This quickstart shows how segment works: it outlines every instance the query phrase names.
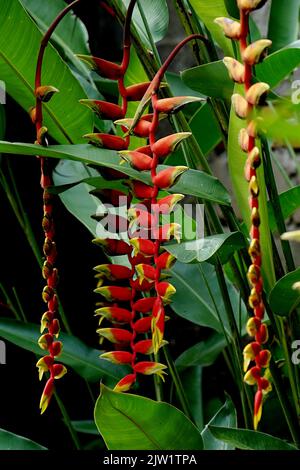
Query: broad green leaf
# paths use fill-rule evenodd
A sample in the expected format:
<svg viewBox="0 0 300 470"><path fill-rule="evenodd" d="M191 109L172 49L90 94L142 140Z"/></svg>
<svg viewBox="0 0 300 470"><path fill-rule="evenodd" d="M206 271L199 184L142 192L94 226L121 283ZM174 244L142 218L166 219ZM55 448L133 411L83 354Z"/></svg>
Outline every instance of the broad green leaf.
<svg viewBox="0 0 300 470"><path fill-rule="evenodd" d="M168 403L154 401L140 396L115 392L101 385L101 392L95 407L95 420L97 427L105 442L109 450L202 450L202 441L201 436L197 429L187 417L180 411Z"/></svg>
<svg viewBox="0 0 300 470"><path fill-rule="evenodd" d="M221 427L209 425L208 429L215 438L230 444L238 449L247 450L277 450L288 451L297 450L296 447L276 437L261 432L243 429Z"/></svg>
<svg viewBox="0 0 300 470"><path fill-rule="evenodd" d="M228 163L230 175L236 201L244 221L249 229L250 225L250 212L248 199L249 195L248 184L244 175L244 169L246 158L245 154L240 148L238 139L239 131L245 126L245 122L237 117L232 107L231 109L229 128L228 151ZM266 191L262 164L257 173L260 189L259 204L261 223L261 227L260 231L261 237L261 244L263 256L263 271L266 290L269 291L273 286L275 282L275 278L272 248L268 218ZM235 85L235 93L242 92L241 86Z"/></svg>
<svg viewBox="0 0 300 470"><path fill-rule="evenodd" d="M72 13L68 13L58 26L51 37L51 41L59 50L60 54L75 66L84 76L89 77L89 72L86 66L77 58L75 54L91 54L88 45L88 32L83 22ZM52 22L60 12L67 6L63 0L55 0L39 2L35 0L21 0L21 2L37 24L42 33L45 33Z"/></svg>
<svg viewBox="0 0 300 470"><path fill-rule="evenodd" d="M275 87L283 80L294 71L295 68L299 66L300 62L300 41L296 41L283 48L267 56L262 63L258 64L256 68L256 76L258 80L263 81L269 84L271 88Z"/></svg>
<svg viewBox="0 0 300 470"><path fill-rule="evenodd" d="M0 429L0 450L5 451L34 450L47 450L45 447L27 438L13 433L3 429Z"/></svg>
<svg viewBox="0 0 300 470"><path fill-rule="evenodd" d="M93 188L93 187L83 182L75 186L60 194L60 198L67 209L96 237L97 222L90 217L103 207L100 201L89 193ZM100 177L97 171L79 162L68 160L61 160L53 172L53 180L56 185L69 185L89 177Z"/></svg>
<svg viewBox="0 0 300 470"><path fill-rule="evenodd" d="M114 151L105 150L89 145L50 146L46 148L28 144L11 143L0 141L0 152L17 154L22 155L36 155L38 150L39 155L51 158L66 159L83 162L84 163L107 167L118 170L134 178L150 184L150 175L135 171L127 165L119 165L119 158ZM193 195L203 199L226 205L230 205L230 198L228 192L219 180L201 171L189 169L181 178L178 183L171 188L171 192ZM163 169L167 166L161 165L158 169Z"/></svg>
<svg viewBox="0 0 300 470"><path fill-rule="evenodd" d="M176 293L173 298L172 309L180 316L192 322L201 326L205 326L213 329L222 334L222 326L218 318L218 311L224 327L229 333L229 326L225 309L220 290L218 285L214 267L206 263L189 265L177 262L171 271L171 283L176 287ZM231 284L227 283L232 303L233 309L238 320L239 304L239 296L235 289ZM204 279L203 275L205 276L218 310L217 312ZM244 306L242 306L242 325L246 317L246 312Z"/></svg>
<svg viewBox="0 0 300 470"><path fill-rule="evenodd" d="M167 245L165 246L166 250L176 257L176 259L182 263L197 263L207 261L213 263L216 261L216 256L218 257L222 264L225 264L236 251L245 247L245 239L241 232L234 232L232 233L220 234L178 244Z"/></svg>
<svg viewBox="0 0 300 470"><path fill-rule="evenodd" d="M201 434L202 436L205 450L234 450L234 446L229 443L222 442L214 437L210 430L210 426L230 428L237 426L237 417L235 408L233 403L231 399L227 398L224 404L213 417L210 421L205 427Z"/></svg>
<svg viewBox="0 0 300 470"><path fill-rule="evenodd" d="M80 421L71 421L72 426L77 432L87 434L94 435L98 435L99 434L96 426L94 421L90 420L82 420Z"/></svg>
<svg viewBox="0 0 300 470"><path fill-rule="evenodd" d="M176 360L176 365L179 369L198 365L205 366L209 366L213 364L222 350L223 350L226 345L226 341L223 335L217 333L213 333L208 339L200 342L196 344L182 353Z"/></svg>
<svg viewBox="0 0 300 470"><path fill-rule="evenodd" d="M299 290L293 289L293 284L300 281L300 267L294 271L284 276L276 283L274 287L270 293L269 300L270 306L273 312L281 316L288 316L300 303L300 294Z"/></svg>
<svg viewBox="0 0 300 470"><path fill-rule="evenodd" d="M147 20L150 31L154 41L157 42L163 39L167 32L169 24L169 15L168 8L166 0L151 0L151 2L148 0L139 0L135 6L133 13L133 22L137 28L140 36L144 43L148 45L147 47L151 48L147 33L144 25L143 20L139 11L138 2L142 9ZM130 0L122 0L123 5L127 8Z"/></svg>
<svg viewBox="0 0 300 470"><path fill-rule="evenodd" d="M288 219L295 212L300 208L300 186L296 186L287 190L283 192L279 195L280 203L284 219ZM276 231L276 223L274 215L272 206L268 200L268 204L269 222L271 231Z"/></svg>
<svg viewBox="0 0 300 470"><path fill-rule="evenodd" d="M203 409L202 386L202 373L203 371L201 366L197 366L193 367L190 367L179 371L181 380L189 406L192 416L194 422L199 430L203 430Z"/></svg>
<svg viewBox="0 0 300 470"><path fill-rule="evenodd" d="M228 17L228 13L223 0L190 0L190 3L196 13L203 22L215 40L218 44L223 50L226 56L227 55L233 56L233 51L231 41L224 36L222 29L218 25L214 23L214 19L218 17Z"/></svg>
<svg viewBox="0 0 300 470"><path fill-rule="evenodd" d="M126 374L126 368L110 364L109 362L99 358L101 351L92 348L88 346L76 337L64 333L60 333L60 339L63 344L63 352L59 359L63 363L71 367L81 376L87 380L93 382L99 381L102 377L106 380L117 382L122 376ZM29 323L26 324L9 318L0 318L0 337L36 354L42 356L43 352L38 345L37 341L40 335L39 326Z"/></svg>
<svg viewBox="0 0 300 470"><path fill-rule="evenodd" d="M7 91L26 111L35 104L34 89L34 81L36 61L42 35L38 28L18 0L1 0L1 13L5 21L0 22L0 78L5 81ZM81 142L84 134L92 131L93 116L90 110L84 108L78 101L86 97L85 92L53 46L49 45L46 50L43 68L43 84L52 85L60 90L49 103L44 103L44 123L53 138L61 143Z"/></svg>
<svg viewBox="0 0 300 470"><path fill-rule="evenodd" d="M232 81L229 77L228 72L222 60L213 62L188 69L182 72L181 76L184 83L193 89L207 96L216 98L229 99L232 94L234 85Z"/></svg>
<svg viewBox="0 0 300 470"><path fill-rule="evenodd" d="M222 135L219 124L214 113L210 104L206 103L191 117L189 122L189 126L199 145L203 154L208 155L222 140Z"/></svg>
<svg viewBox="0 0 300 470"><path fill-rule="evenodd" d="M299 16L300 0L289 0L288 2L280 0L272 0L269 22L268 38L272 40L272 50L275 51L288 44L294 41L298 38L299 26Z"/></svg>

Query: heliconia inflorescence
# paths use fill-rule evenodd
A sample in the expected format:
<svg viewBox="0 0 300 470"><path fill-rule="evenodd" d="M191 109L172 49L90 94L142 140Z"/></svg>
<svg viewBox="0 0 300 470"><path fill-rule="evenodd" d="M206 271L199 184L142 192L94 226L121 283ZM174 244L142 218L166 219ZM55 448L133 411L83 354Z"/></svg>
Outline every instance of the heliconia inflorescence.
<svg viewBox="0 0 300 470"><path fill-rule="evenodd" d="M67 371L65 366L55 362L62 352L62 342L57 340L60 332L60 324L57 318L58 312L58 301L56 290L58 279L58 275L57 268L55 267L57 255L56 244L54 239L55 235L55 230L53 218L53 205L52 196L48 189L52 184L51 170L49 167L47 159L43 157L38 157L41 165L41 186L43 190L43 213L42 226L45 236L43 250L45 260L42 269L42 274L46 284L42 292L42 298L47 306L47 311L42 315L41 322L41 335L38 341L40 348L47 354L39 360L36 365L39 372L39 380L43 378L44 372L49 375L40 400L40 409L42 414L46 410L54 392L54 382L65 375ZM42 39L37 62L35 78L35 94L36 100L35 107L31 108L29 112L32 121L36 128L36 145L47 146L47 128L43 126L43 103L49 101L59 90L52 85L41 85L43 59L45 50L48 44L50 37L61 20L80 0L75 0L64 9L52 23Z"/></svg>
<svg viewBox="0 0 300 470"><path fill-rule="evenodd" d="M175 150L180 143L192 134L183 131L157 140L156 133L160 120L179 110L185 105L200 100L189 96L159 99L158 95L164 73L169 64L183 45L191 39L198 39L198 34L180 43L151 82L137 84L126 88L124 79L129 64L130 50L130 22L136 0L132 0L128 6L124 29L123 59L121 65L115 64L95 57L79 56L103 77L118 80L118 87L121 98L121 106L94 100L81 100L82 104L87 106L104 118L113 120L124 131L124 137L107 134L89 134L85 136L91 144L118 151L122 162L126 162L139 172L150 172L151 184L131 179L125 180L130 192L127 197L128 233L128 241L113 238L95 239L94 243L102 246L108 256L128 255L128 267L112 264L104 264L95 267L98 284L95 292L105 298L99 304L96 312L101 326L98 330L101 343L104 338L115 345L115 351L102 353L101 358L119 364L131 365L131 371L116 384L115 390L121 392L129 391L137 381L137 374L148 375L156 375L164 379L166 365L147 360L139 355L146 356L157 352L164 345L165 309L176 291L173 285L165 279L169 276L165 272L175 263L175 258L163 249L163 243L171 239L180 240L180 226L175 223L161 224L161 214L168 215L183 197L180 193L160 196L160 190L170 189L189 168L185 166L172 167L159 171L158 164ZM126 117L128 100L145 102L152 105L152 113L132 117ZM147 145L134 149L129 149L132 134L149 140ZM112 323L112 327L102 327L103 319ZM103 200L103 191L98 196ZM132 198L139 200L132 204Z"/></svg>
<svg viewBox="0 0 300 470"><path fill-rule="evenodd" d="M240 42L240 52L242 63L229 57L224 57L224 63L228 70L230 77L236 82L244 85L244 96L235 93L232 98L232 106L237 116L247 121L247 126L240 131L239 142L242 149L247 155L245 166L245 177L249 184L249 202L251 213L251 228L250 232L251 240L249 250L251 261L248 271L248 278L251 290L249 298L249 305L254 314L247 322L247 332L254 340L245 347L243 352L245 373L244 380L247 384L257 386L254 400L253 419L254 427L256 430L262 414L263 398L271 389L269 366L271 352L264 348L264 344L268 341L268 327L263 321L265 308L262 296L263 290L263 281L261 273L262 257L260 242L259 185L257 170L261 164L260 149L256 146L257 130L255 119L255 107L262 103L265 96L269 89L269 85L261 82L253 83L253 66L263 60L267 49L272 43L267 39L261 39L251 44L247 43L249 28L249 14L265 4L267 0L237 0L237 4L240 11L240 22L233 21L227 18L219 18L215 20L222 28L227 37Z"/></svg>

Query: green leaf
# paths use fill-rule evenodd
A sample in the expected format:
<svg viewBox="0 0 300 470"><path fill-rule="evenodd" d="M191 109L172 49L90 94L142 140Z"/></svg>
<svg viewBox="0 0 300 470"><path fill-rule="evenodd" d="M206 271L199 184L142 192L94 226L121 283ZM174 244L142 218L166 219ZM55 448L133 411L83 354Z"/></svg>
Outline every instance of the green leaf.
<svg viewBox="0 0 300 470"><path fill-rule="evenodd" d="M179 369L199 365L203 367L212 365L226 345L226 341L223 335L217 333L213 333L208 339L200 342L196 344L182 353L176 360L176 365Z"/></svg>
<svg viewBox="0 0 300 470"><path fill-rule="evenodd" d="M233 56L233 51L231 41L224 36L222 29L218 25L214 23L214 19L218 17L228 17L228 13L223 0L190 0L190 3L196 13L203 22L215 40L218 44L223 50L226 56L227 55Z"/></svg>
<svg viewBox="0 0 300 470"><path fill-rule="evenodd" d="M148 23L149 28L154 41L157 42L163 39L167 33L169 24L169 15L168 8L166 0L151 0L151 2L148 0L139 0L139 3L143 11ZM151 48L147 33L144 25L143 20L140 14L138 4L136 4L133 13L133 22L137 28L140 36L144 43L148 45L147 47ZM122 2L127 8L130 0L122 0Z"/></svg>
<svg viewBox="0 0 300 470"><path fill-rule="evenodd" d="M82 420L80 421L71 421L72 426L77 432L87 434L93 435L97 435L98 437L98 431L94 421L90 420Z"/></svg>
<svg viewBox="0 0 300 470"><path fill-rule="evenodd" d="M60 339L63 344L63 352L59 359L63 363L71 367L82 377L89 381L94 382L99 381L102 377L116 383L120 378L126 374L126 369L120 366L116 366L98 357L102 351L94 349L88 346L76 337L61 332ZM0 318L0 337L36 354L42 356L43 352L38 345L37 341L40 335L39 328L36 324L24 323L8 318Z"/></svg>
<svg viewBox="0 0 300 470"><path fill-rule="evenodd" d="M299 16L300 0L289 0L288 4L281 0L272 0L269 22L269 28L267 37L272 40L272 50L275 51L297 39L299 30Z"/></svg>
<svg viewBox="0 0 300 470"><path fill-rule="evenodd" d="M205 103L191 118L189 122L189 126L199 145L203 154L208 155L222 140L222 135L219 124L213 111L211 104Z"/></svg>
<svg viewBox="0 0 300 470"><path fill-rule="evenodd" d="M222 326L219 321L218 315L208 289L204 280L205 276L215 302L224 327L229 332L229 327L226 313L220 290L218 285L214 267L206 263L191 265L183 264L178 261L171 270L172 279L171 282L176 288L176 293L173 298L172 309L180 316L198 325L208 327L213 329L222 334ZM238 320L239 304L240 300L238 294L232 284L227 283L234 311ZM246 317L246 312L244 306L242 306L242 325Z"/></svg>
<svg viewBox="0 0 300 470"><path fill-rule="evenodd" d="M288 219L295 212L300 208L300 186L296 186L287 190L283 192L279 195L280 203L284 219ZM276 231L276 221L274 215L272 206L269 200L268 203L269 222L271 231Z"/></svg>
<svg viewBox="0 0 300 470"><path fill-rule="evenodd" d="M0 77L6 84L7 91L26 111L35 104L34 87L34 82L36 59L42 36L38 28L18 0L2 0L1 5L1 13L6 20L0 23ZM60 93L56 94L49 103L44 103L44 123L52 137L59 142L64 143L81 142L83 134L91 132L93 123L93 116L90 110L84 109L78 100L87 97L76 79L53 46L49 45L46 50L43 68L43 84L52 85L59 89Z"/></svg>
<svg viewBox="0 0 300 470"><path fill-rule="evenodd" d="M300 41L295 41L287 46L267 56L262 63L258 64L256 68L256 76L259 81L263 81L269 84L271 88L275 87L283 80L294 71L295 68L299 66L300 62Z"/></svg>
<svg viewBox="0 0 300 470"><path fill-rule="evenodd" d="M203 409L202 386L202 373L203 371L201 366L197 366L193 367L190 367L179 371L180 377L185 393L189 406L193 420L199 430L203 430Z"/></svg>
<svg viewBox="0 0 300 470"><path fill-rule="evenodd" d="M269 301L272 311L278 315L283 316L288 316L300 303L300 294L298 290L293 289L293 284L300 281L300 267L294 271L284 276L276 283L269 296Z"/></svg>
<svg viewBox="0 0 300 470"><path fill-rule="evenodd" d="M77 58L75 54L91 54L88 45L88 32L83 22L72 13L68 13L63 19L56 29L51 37L51 41L59 50L60 54L76 67L85 77L89 78L89 72L86 66ZM52 22L60 12L67 6L63 0L51 0L51 2L36 2L36 0L21 0L21 2L34 20L43 34L45 33Z"/></svg>
<svg viewBox="0 0 300 470"><path fill-rule="evenodd" d="M22 155L37 155L44 156L52 158L67 159L95 165L107 167L118 170L134 178L150 184L150 175L135 171L129 165L123 165L120 167L119 161L120 159L114 151L105 150L89 145L50 146L46 148L29 144L12 143L0 141L0 152L17 154ZM226 205L230 205L230 198L226 189L218 179L198 170L193 170L189 169L181 178L178 183L171 188L171 192L193 195L203 199ZM158 169L163 169L167 166L161 165Z"/></svg>
<svg viewBox="0 0 300 470"><path fill-rule="evenodd" d="M245 247L245 238L241 232L234 232L232 233L227 233L210 236L203 238L178 244L166 245L165 249L177 258L177 260L183 263L199 263L207 261L212 263L216 263L217 257L224 265L236 251Z"/></svg>
<svg viewBox="0 0 300 470"><path fill-rule="evenodd" d="M3 429L0 429L0 450L5 451L33 450L47 450L45 447L27 438L13 433Z"/></svg>
<svg viewBox="0 0 300 470"><path fill-rule="evenodd" d="M188 69L182 72L181 76L184 83L194 90L198 91L204 95L215 98L230 99L233 92L234 85L228 74L228 72L222 60L214 62L212 62Z"/></svg>
<svg viewBox="0 0 300 470"><path fill-rule="evenodd" d="M205 450L233 450L234 446L231 444L222 442L214 437L210 430L211 426L227 428L231 428L237 426L237 417L235 408L233 403L231 399L227 398L225 403L218 411L215 415L205 427L201 434L203 439L204 445Z"/></svg>
<svg viewBox="0 0 300 470"><path fill-rule="evenodd" d="M90 217L97 213L98 209L105 208L97 198L88 193L94 188L90 185L85 183L80 183L60 194L60 198L67 209L71 213L96 237L97 222ZM56 185L68 185L86 178L99 177L99 175L97 171L88 167L81 163L68 160L61 160L53 172L53 180Z"/></svg>
<svg viewBox="0 0 300 470"><path fill-rule="evenodd" d="M229 128L228 151L228 163L231 180L236 201L244 221L249 229L250 225L249 191L247 182L244 175L244 167L246 159L245 153L241 149L239 145L238 136L241 128L245 127L245 122L237 117L232 107L231 110ZM269 291L273 286L275 282L275 278L272 247L268 218L266 191L263 168L263 164L257 171L260 190L259 203L261 223L261 227L260 231L261 237L261 245L263 256L263 260L262 264L266 290ZM242 87L236 84L234 93L242 93ZM258 140L256 145L259 145Z"/></svg>
<svg viewBox="0 0 300 470"><path fill-rule="evenodd" d="M261 432L243 429L221 427L213 426L208 427L209 430L215 438L223 441L230 444L235 447L239 449L246 450L279 450L286 451L297 450L296 447L276 437Z"/></svg>
<svg viewBox="0 0 300 470"><path fill-rule="evenodd" d="M158 402L139 396L115 392L101 385L101 392L95 407L95 420L97 427L105 442L109 450L202 450L202 440L200 434L197 429L187 417L180 411L168 403Z"/></svg>

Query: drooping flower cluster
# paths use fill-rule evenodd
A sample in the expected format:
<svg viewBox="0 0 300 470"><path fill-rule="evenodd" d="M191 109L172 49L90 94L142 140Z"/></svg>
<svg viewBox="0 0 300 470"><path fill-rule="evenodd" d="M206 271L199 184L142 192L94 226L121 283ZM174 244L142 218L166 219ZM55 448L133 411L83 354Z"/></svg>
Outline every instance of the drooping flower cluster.
<svg viewBox="0 0 300 470"><path fill-rule="evenodd" d="M266 325L263 321L265 309L262 297L263 287L263 281L261 273L262 257L260 242L259 186L257 171L261 164L260 149L256 146L257 132L257 127L255 119L255 107L262 103L269 88L268 84L260 82L253 84L253 67L263 59L267 49L272 43L267 39L262 39L250 44L247 41L249 30L249 15L252 11L261 7L265 4L267 0L237 0L240 13L240 22L225 18L216 18L216 23L220 25L227 37L240 42L240 48L241 62L230 57L225 57L224 62L232 79L239 84L244 84L244 96L235 93L232 97L232 105L237 116L247 122L247 126L240 131L239 142L242 149L247 155L245 167L245 177L249 184L249 202L251 213L251 228L250 232L251 240L249 250L251 261L248 271L248 278L251 288L249 299L249 305L255 314L247 321L247 330L249 335L253 337L253 342L247 345L243 351L244 359L245 382L250 385L257 385L254 401L254 428L256 429L261 418L262 412L263 395L271 390L268 368L271 356L270 350L264 349L264 345L268 340L268 330Z"/></svg>
<svg viewBox="0 0 300 470"><path fill-rule="evenodd" d="M60 363L56 363L56 358L59 357L62 351L62 342L57 340L60 332L60 324L57 318L59 305L56 290L58 279L58 275L57 268L55 267L57 255L55 239L55 229L53 217L53 205L52 196L48 190L52 183L51 169L49 167L47 159L43 157L39 157L41 168L41 186L43 190L43 213L42 226L45 236L43 248L45 259L42 270L42 275L46 282L46 285L43 290L42 297L47 306L47 310L43 315L41 321L41 335L38 341L39 347L48 353L36 363L39 373L39 379L41 380L45 372L50 374L43 391L40 402L41 413L43 413L47 408L54 392L54 382L65 375L67 371L66 367ZM50 85L42 85L42 69L44 54L50 38L55 29L62 19L80 0L75 0L70 4L58 15L42 38L37 61L35 80L35 94L36 100L35 107L30 109L30 113L31 119L36 128L36 145L47 146L47 129L43 124L43 103L49 101L58 90L54 87Z"/></svg>
<svg viewBox="0 0 300 470"><path fill-rule="evenodd" d="M123 126L124 137L101 133L86 135L90 143L101 147L118 151L121 158L139 172L150 172L151 184L131 179L127 182L130 189L129 197L114 190L107 190L104 196L109 196L113 205L117 205L118 196L124 196L128 209L128 224L127 239L94 239L95 243L101 245L109 256L127 255L128 259L128 266L113 264L104 264L96 267L98 282L97 292L105 298L106 303L96 310L96 315L100 316L100 324L104 318L111 322L114 326L97 329L101 338L105 338L115 344L116 350L102 354L103 358L119 364L127 364L131 366L131 373L122 378L115 387L116 391L128 391L136 382L137 374L156 374L162 378L165 373L166 365L147 360L139 356L158 352L159 348L164 345L165 305L170 303L175 287L167 281L165 271L171 267L175 260L173 256L163 250L162 243L173 238L179 240L180 236L180 225L173 223L161 224L161 216L170 213L177 202L184 197L180 194L172 194L159 198L160 190L168 191L188 168L184 166L170 167L159 172L158 163L172 153L182 140L188 137L191 133L178 133L156 140L156 133L160 118L176 111L186 104L199 99L191 97L180 97L164 99L157 99L162 78L169 64L179 50L191 37L183 41L174 51L151 83L141 83L129 87L125 86L124 77L129 64L130 50L130 22L135 1L131 1L127 13L124 30L124 51L121 66L95 57L80 57L103 77L117 80L122 102L121 106L100 101L84 100L83 104L88 105L103 118L115 120L115 124ZM130 134L150 140L147 145L129 151ZM126 118L128 100L140 101L138 116L133 118ZM143 115L144 109L150 103L152 107L152 113ZM107 280L112 285L103 285L103 279ZM131 204L133 198L139 202Z"/></svg>

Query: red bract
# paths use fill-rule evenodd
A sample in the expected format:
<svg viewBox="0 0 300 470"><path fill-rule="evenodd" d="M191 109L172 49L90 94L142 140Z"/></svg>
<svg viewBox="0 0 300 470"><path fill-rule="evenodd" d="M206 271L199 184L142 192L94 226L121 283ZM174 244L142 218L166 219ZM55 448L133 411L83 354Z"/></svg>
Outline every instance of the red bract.
<svg viewBox="0 0 300 470"><path fill-rule="evenodd" d="M182 166L179 166L175 167L170 167L166 169L159 172L153 179L153 183L160 189L167 189L173 186L178 180L183 173L188 170L188 167Z"/></svg>
<svg viewBox="0 0 300 470"><path fill-rule="evenodd" d="M121 107L115 104L104 101L99 100L87 99L84 99L80 100L81 105L82 104L93 110L97 115L103 119L109 119L114 121L115 120L120 119L124 117L124 113Z"/></svg>
<svg viewBox="0 0 300 470"><path fill-rule="evenodd" d="M95 71L101 76L108 79L114 80L118 80L123 76L123 72L120 65L114 63L97 57L78 54L77 57L87 64L91 69Z"/></svg>
<svg viewBox="0 0 300 470"><path fill-rule="evenodd" d="M84 138L88 139L90 143L98 147L104 148L112 150L118 150L116 151L127 149L127 144L126 140L118 136L109 134L101 133L91 133L83 136Z"/></svg>
<svg viewBox="0 0 300 470"><path fill-rule="evenodd" d="M151 147L152 152L156 154L158 158L164 158L166 157L176 150L177 146L185 139L189 137L192 134L189 132L180 132L182 133L178 133L170 135L160 139L156 142L153 144L152 149Z"/></svg>

